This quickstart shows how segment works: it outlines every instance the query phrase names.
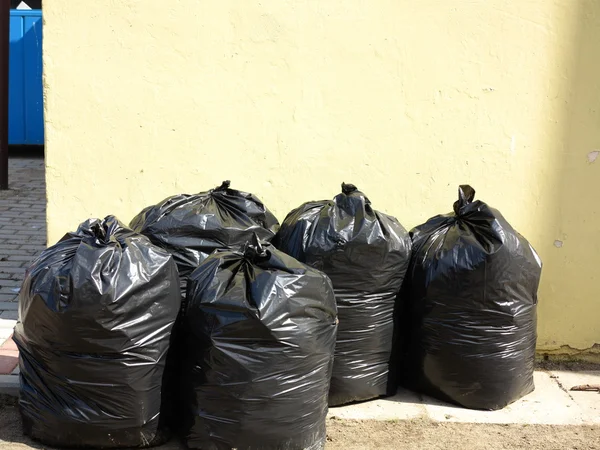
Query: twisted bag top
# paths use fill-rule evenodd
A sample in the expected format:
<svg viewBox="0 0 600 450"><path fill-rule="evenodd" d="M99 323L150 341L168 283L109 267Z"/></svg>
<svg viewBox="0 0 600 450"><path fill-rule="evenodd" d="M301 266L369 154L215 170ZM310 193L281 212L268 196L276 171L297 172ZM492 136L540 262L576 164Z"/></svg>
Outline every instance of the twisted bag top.
<svg viewBox="0 0 600 450"><path fill-rule="evenodd" d="M307 202L287 215L274 242L281 250L303 262L325 272L331 279L336 291L363 293L396 294L399 290L406 267L410 253L411 244L407 232L395 218L372 209L370 200L353 185L342 183L342 192L332 200Z"/></svg>
<svg viewBox="0 0 600 450"><path fill-rule="evenodd" d="M231 182L225 181L222 185L209 191L193 195L183 194L170 197L156 205L147 207L131 221L130 226L136 231L148 236L153 242L172 253L178 266L181 277L186 277L210 254L217 249L233 249L241 247L255 234L263 241L270 241L278 230L279 224L275 217L258 198L251 194L229 188Z"/></svg>
<svg viewBox="0 0 600 450"><path fill-rule="evenodd" d="M395 218L374 210L366 196L351 184L342 184L342 192L332 200L309 202L290 212L284 221L274 241L281 250L307 264L323 271L331 278L335 290L340 322L338 334L329 405L337 405L357 400L364 400L392 393L396 383L388 383L393 337L393 314L396 296L400 288L409 262L411 243L407 232Z"/></svg>
<svg viewBox="0 0 600 450"><path fill-rule="evenodd" d="M81 224L76 232L67 234L55 245L44 251L27 272L19 298L19 321L15 329L15 339L21 355L21 383L20 404L26 433L39 440L56 446L119 447L142 446L164 441L164 430L159 426L162 379L171 330L180 308L181 299L176 266L170 254L150 243L149 239L126 228L113 217L109 216L104 220L90 220Z"/></svg>
<svg viewBox="0 0 600 450"><path fill-rule="evenodd" d="M401 297L405 303L404 318L409 335L406 344L408 354L409 384L435 396L474 409L499 409L533 390L533 370L536 341L536 314L537 292L541 271L541 261L532 247L504 218L499 212L480 201L474 201L475 191L469 185L459 187L459 199L454 205L454 213L436 216L411 231L413 242L413 255Z"/></svg>
<svg viewBox="0 0 600 450"><path fill-rule="evenodd" d="M302 264L271 246L263 246L256 241L241 251L216 251L191 275L187 295L188 306L183 317L183 330L186 349L182 373L185 404L185 441L189 448L215 449L228 448L251 449L321 449L325 442L325 421L337 323L335 299L329 279L322 273Z"/></svg>

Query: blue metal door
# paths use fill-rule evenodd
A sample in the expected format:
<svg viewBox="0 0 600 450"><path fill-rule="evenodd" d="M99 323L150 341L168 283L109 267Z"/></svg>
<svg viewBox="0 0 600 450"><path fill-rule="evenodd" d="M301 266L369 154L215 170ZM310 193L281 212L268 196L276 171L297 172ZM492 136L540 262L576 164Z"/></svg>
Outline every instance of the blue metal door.
<svg viewBox="0 0 600 450"><path fill-rule="evenodd" d="M9 85L9 145L40 145L44 143L43 96L42 73L42 10L11 10L10 25Z"/></svg>

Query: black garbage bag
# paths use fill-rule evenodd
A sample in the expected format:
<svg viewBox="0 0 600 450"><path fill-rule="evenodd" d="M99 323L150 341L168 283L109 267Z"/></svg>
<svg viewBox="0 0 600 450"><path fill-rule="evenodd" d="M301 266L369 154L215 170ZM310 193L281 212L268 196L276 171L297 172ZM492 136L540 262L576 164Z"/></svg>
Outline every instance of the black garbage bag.
<svg viewBox="0 0 600 450"><path fill-rule="evenodd" d="M145 237L126 228L111 215L103 220L90 220L81 224L76 232L67 234L55 245L44 251L27 272L19 297L19 321L16 326L14 338L20 353L20 407L25 435L53 446L102 448L139 447L159 444L169 437L162 410L165 394L162 388L171 331L181 305L178 276L176 266L170 254L155 246Z"/></svg>
<svg viewBox="0 0 600 450"><path fill-rule="evenodd" d="M263 204L258 198L251 194L230 188L230 181L225 181L222 185L209 191L193 195L183 194L170 197L156 205L147 207L131 221L130 226L133 230L148 236L153 243L172 253L177 264L182 284L182 294L185 294L185 280L198 265L216 249L235 249L241 247L256 233L262 241L270 241L274 236L279 226L277 219Z"/></svg>
<svg viewBox="0 0 600 450"><path fill-rule="evenodd" d="M505 219L499 212L480 201L473 201L475 192L469 185L459 187L459 199L454 205L454 213L436 216L411 231L413 242L413 255L401 296L404 306L399 328L408 332L405 341L405 381L409 387L438 398L472 409L498 410L534 390L533 376L536 341L536 316L537 292L541 271L541 261L532 247Z"/></svg>
<svg viewBox="0 0 600 450"><path fill-rule="evenodd" d="M392 350L394 326L393 318L395 302L409 263L411 244L408 234L395 218L373 210L367 197L354 186L349 184L342 184L342 193L336 196L333 201L328 200L306 203L289 213L274 241L278 248L302 262L325 272L331 279L335 290L339 319L334 365L329 400L329 405L334 406L393 394L396 389L396 366Z"/></svg>
<svg viewBox="0 0 600 450"><path fill-rule="evenodd" d="M187 306L183 318L183 326L186 352L183 358L182 382L185 402L184 439L190 448L215 449L321 449L326 439L325 421L328 408L327 403L337 324L335 299L330 280L322 273L304 265L269 245L262 246L256 241L239 251L216 251L191 275L187 293Z"/></svg>

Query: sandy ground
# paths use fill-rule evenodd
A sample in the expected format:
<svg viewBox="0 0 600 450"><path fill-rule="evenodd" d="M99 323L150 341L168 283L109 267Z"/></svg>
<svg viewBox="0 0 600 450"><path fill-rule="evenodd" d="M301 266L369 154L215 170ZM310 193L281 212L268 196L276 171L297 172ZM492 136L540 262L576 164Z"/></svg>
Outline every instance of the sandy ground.
<svg viewBox="0 0 600 450"><path fill-rule="evenodd" d="M502 450L506 449L551 450L600 450L600 426L540 426L439 423L423 420L399 421L349 421L330 418L328 422L328 436L326 450L365 450L388 449L425 450ZM44 449L49 447L34 443L23 436L17 409L13 401L0 401L0 450ZM158 448L164 450L173 450L182 448L176 441Z"/></svg>
<svg viewBox="0 0 600 450"><path fill-rule="evenodd" d="M551 450L600 450L600 426L540 426L441 423L419 420L391 422L373 421L349 421L329 420L328 425L328 444L325 450L360 449L370 450L381 449L431 450L502 450L506 449Z"/></svg>

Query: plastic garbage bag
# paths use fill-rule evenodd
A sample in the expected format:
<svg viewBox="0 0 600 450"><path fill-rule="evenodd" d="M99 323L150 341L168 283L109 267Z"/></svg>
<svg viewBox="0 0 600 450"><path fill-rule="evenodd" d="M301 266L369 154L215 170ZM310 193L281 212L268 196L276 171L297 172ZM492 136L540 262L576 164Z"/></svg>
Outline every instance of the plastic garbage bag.
<svg viewBox="0 0 600 450"><path fill-rule="evenodd" d="M14 339L20 352L20 408L25 434L52 446L106 448L151 446L165 441L168 435L161 409L165 393L162 388L171 332L181 304L177 268L170 254L155 246L145 237L126 228L113 217L109 216L103 220L90 220L81 224L76 232L67 234L55 245L44 251L27 272L19 298L19 321L15 329Z"/></svg>
<svg viewBox="0 0 600 450"><path fill-rule="evenodd" d="M408 386L435 397L473 409L497 410L534 390L533 376L536 341L536 316L537 292L541 271L541 261L532 247L505 219L499 212L481 201L474 201L475 191L469 185L459 187L459 199L454 205L454 213L436 216L411 231L413 242L413 256L401 295L404 305L400 329L409 331L405 343L405 372Z"/></svg>
<svg viewBox="0 0 600 450"><path fill-rule="evenodd" d="M222 185L209 191L193 195L183 194L170 197L156 205L147 207L130 222L131 228L149 237L152 242L172 253L177 264L182 282L182 293L185 293L185 280L194 269L216 249L236 249L243 245L256 233L262 241L270 241L274 236L279 226L278 221L256 196L230 188L230 181L225 181Z"/></svg>
<svg viewBox="0 0 600 450"><path fill-rule="evenodd" d="M393 314L396 298L406 272L410 258L411 242L407 232L395 218L373 210L367 197L352 184L342 184L342 192L332 200L309 202L290 212L284 221L274 241L278 248L302 262L325 272L331 279L335 290L340 324L338 330L334 364L329 401L329 406L334 406L393 394L396 389L396 364L391 360L394 328Z"/></svg>
<svg viewBox="0 0 600 450"><path fill-rule="evenodd" d="M184 439L189 448L216 449L321 449L326 439L325 421L337 323L335 299L330 281L324 274L302 264L269 245L263 247L256 241L239 251L216 251L191 275L187 293L187 306L183 319L185 347L182 381L185 400Z"/></svg>

